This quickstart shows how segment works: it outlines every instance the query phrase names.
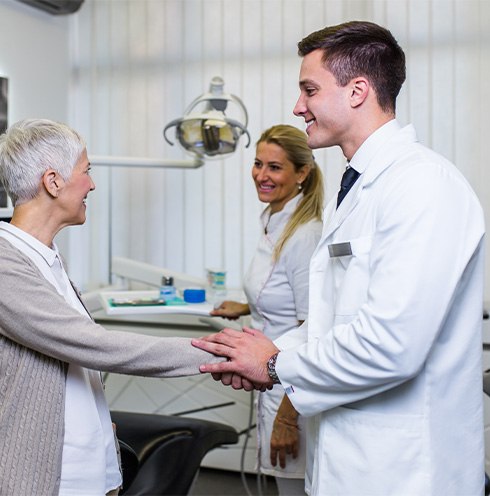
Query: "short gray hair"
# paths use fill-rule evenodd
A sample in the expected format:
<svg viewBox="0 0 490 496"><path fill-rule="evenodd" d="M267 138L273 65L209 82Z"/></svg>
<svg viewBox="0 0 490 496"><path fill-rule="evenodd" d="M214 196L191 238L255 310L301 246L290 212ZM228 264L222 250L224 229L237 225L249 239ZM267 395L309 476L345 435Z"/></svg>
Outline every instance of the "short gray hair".
<svg viewBox="0 0 490 496"><path fill-rule="evenodd" d="M4 134L0 136L0 178L14 206L29 201L37 196L41 179L45 171L50 168L58 172L65 181L69 181L73 170L86 146L85 141L77 132L64 124L45 119L24 119L10 126Z"/></svg>

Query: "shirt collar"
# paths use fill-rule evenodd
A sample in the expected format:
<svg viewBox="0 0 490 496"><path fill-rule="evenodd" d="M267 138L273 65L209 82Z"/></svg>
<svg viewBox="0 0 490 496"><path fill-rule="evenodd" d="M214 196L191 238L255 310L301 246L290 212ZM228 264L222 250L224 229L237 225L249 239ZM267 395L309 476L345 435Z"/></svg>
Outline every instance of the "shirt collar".
<svg viewBox="0 0 490 496"><path fill-rule="evenodd" d="M60 258L58 249L55 243L53 241L53 248L50 248L31 235L11 224L0 220L0 229L9 233L24 243L29 247L34 250L42 256L51 268L57 256Z"/></svg>
<svg viewBox="0 0 490 496"><path fill-rule="evenodd" d="M267 229L267 232L270 233L287 222L287 221L291 216L294 212L298 204L302 199L304 197L303 193L299 193L286 203L282 210L278 212L271 214L270 211L270 205L262 212L261 217L261 221L264 229Z"/></svg>
<svg viewBox="0 0 490 496"><path fill-rule="evenodd" d="M365 171L371 160L380 147L393 135L401 129L400 125L394 118L379 128L366 139L356 152L348 164L361 174Z"/></svg>

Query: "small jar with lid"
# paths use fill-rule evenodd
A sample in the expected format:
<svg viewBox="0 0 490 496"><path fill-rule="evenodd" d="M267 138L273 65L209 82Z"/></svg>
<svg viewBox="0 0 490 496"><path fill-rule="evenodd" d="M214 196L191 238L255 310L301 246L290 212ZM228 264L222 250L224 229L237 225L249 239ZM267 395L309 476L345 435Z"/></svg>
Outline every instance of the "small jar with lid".
<svg viewBox="0 0 490 496"><path fill-rule="evenodd" d="M170 277L164 276L162 278L162 283L160 289L160 297L166 301L170 301L176 299L176 289L174 285L173 277L169 276Z"/></svg>

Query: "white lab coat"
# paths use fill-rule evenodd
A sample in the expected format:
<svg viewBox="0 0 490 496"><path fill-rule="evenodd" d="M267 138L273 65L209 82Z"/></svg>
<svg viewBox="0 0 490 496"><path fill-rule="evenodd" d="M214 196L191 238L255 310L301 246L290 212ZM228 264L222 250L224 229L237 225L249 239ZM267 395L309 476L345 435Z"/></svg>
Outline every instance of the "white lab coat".
<svg viewBox="0 0 490 496"><path fill-rule="evenodd" d="M244 287L252 318L252 327L261 331L272 340L285 335L298 327L298 321L306 320L308 308L308 297L309 261L321 237L322 223L315 219L299 226L284 246L278 261L273 258L274 249L292 215L304 196L300 193L286 203L282 210L271 215L269 207L262 213L261 220L264 233L260 238L257 249L244 278ZM282 469L278 464L274 467L270 461L270 443L274 419L284 395L284 389L277 384L273 389L259 394L257 398L257 431L258 459L257 468L262 473L278 477L303 479L305 475L306 436L303 416L298 418L299 436L299 452L297 458L287 457L286 467ZM306 342L306 332L302 333L301 342Z"/></svg>
<svg viewBox="0 0 490 496"><path fill-rule="evenodd" d="M283 350L279 355L276 370L295 407L302 415L311 416L310 455L307 466L307 492L316 496L475 496L483 494L484 474L481 344L484 222L480 204L466 181L453 165L417 142L412 126L401 128L392 120L367 139L350 163L362 174L337 211L332 201L326 208L323 235L310 264L310 302L308 322L308 343L288 350L294 341L278 342Z"/></svg>

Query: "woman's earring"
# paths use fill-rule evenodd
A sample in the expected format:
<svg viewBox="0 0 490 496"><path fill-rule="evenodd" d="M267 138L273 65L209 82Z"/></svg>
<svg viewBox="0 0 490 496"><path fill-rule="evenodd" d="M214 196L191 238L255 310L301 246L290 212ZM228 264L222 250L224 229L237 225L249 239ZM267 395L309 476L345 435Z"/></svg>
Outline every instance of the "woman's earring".
<svg viewBox="0 0 490 496"><path fill-rule="evenodd" d="M301 183L297 183L298 186L298 190L301 190L302 188L302 184Z"/></svg>

